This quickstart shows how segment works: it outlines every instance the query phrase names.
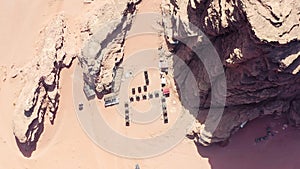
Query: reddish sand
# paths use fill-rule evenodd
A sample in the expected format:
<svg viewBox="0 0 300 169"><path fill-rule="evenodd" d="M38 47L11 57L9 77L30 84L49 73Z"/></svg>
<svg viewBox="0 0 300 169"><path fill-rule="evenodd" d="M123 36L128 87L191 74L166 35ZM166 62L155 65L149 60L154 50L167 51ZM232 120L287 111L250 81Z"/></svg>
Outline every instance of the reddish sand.
<svg viewBox="0 0 300 169"><path fill-rule="evenodd" d="M47 124L44 132L39 142L36 150L31 158L24 158L19 151L14 138L12 130L12 113L14 109L13 104L19 93L23 85L18 77L14 79L8 78L4 83L2 81L3 76L1 71L0 102L1 111L0 126L0 169L51 169L55 168L78 169L93 169L97 168L102 169L133 169L137 163L140 164L141 169L180 169L184 168L201 169L298 169L300 164L298 158L300 155L300 145L299 147L300 131L290 127L282 131L283 122L269 118L260 119L250 123L232 137L230 144L226 147L213 146L205 148L201 147L197 148L191 140L186 139L170 151L158 157L143 160L121 158L104 151L95 145L86 135L79 124L74 108L72 97L72 75L74 67L77 63L75 62L71 69L62 71L61 82L61 98L59 111L54 125ZM22 0L0 0L0 20L1 30L0 30L1 65L8 66L14 64L18 66L25 64L35 56L35 42L39 33L43 26L56 12L65 11L71 18L82 15L89 7L83 7L81 0L72 0L58 1L52 0L40 1L34 0L29 2ZM254 138L265 135L265 127L270 124L278 133L274 137L255 145ZM154 6L161 1L158 0L142 2L141 10L148 11L152 10ZM126 55L135 51L146 47L142 45L136 45L130 46L130 42L125 50ZM156 37L152 35L153 41L148 41L153 48L157 48L159 41ZM96 0L93 2L99 4L104 1ZM119 125L123 125L123 121Z"/></svg>

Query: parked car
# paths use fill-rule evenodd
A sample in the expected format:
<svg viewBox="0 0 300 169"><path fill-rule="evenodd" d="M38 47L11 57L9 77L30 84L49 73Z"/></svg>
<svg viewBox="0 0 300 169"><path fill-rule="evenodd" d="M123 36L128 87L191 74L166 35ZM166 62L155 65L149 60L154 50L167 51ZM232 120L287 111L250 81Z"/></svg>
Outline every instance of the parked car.
<svg viewBox="0 0 300 169"><path fill-rule="evenodd" d="M80 111L83 110L83 103L79 103L78 107Z"/></svg>

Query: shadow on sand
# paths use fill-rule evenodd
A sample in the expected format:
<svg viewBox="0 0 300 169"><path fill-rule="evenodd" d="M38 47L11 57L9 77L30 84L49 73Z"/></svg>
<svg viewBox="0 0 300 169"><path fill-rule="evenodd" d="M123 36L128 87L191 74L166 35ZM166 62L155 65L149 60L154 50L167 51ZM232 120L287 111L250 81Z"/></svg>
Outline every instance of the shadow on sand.
<svg viewBox="0 0 300 169"><path fill-rule="evenodd" d="M37 149L37 143L40 137L44 130L44 125L43 123L38 126L40 127L37 127L37 130L35 134L30 136L29 139L30 140L32 136L33 137L34 137L33 141L27 141L25 143L21 143L18 138L15 137L16 142L18 147L20 151L25 157L29 158L31 157L33 152ZM26 135L30 135L28 133L32 132L32 130L29 130L26 134Z"/></svg>
<svg viewBox="0 0 300 169"><path fill-rule="evenodd" d="M252 122L232 136L230 142L227 146L223 147L217 145L213 145L209 147L197 146L198 152L203 158L208 158L210 164L212 169L294 169L299 168L300 163L299 159L300 153L300 148L299 144L300 138L300 133L298 129L291 127L284 129L282 127L285 122L281 119L275 120L271 117L263 117ZM255 138L266 135L266 127L271 127L275 134L267 139L258 143L255 143Z"/></svg>

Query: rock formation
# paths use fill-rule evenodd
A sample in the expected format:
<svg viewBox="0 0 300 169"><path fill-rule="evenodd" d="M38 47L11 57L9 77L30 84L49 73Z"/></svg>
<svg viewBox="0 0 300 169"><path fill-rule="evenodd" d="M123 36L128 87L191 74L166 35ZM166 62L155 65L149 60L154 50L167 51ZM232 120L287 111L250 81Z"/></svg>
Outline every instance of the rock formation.
<svg viewBox="0 0 300 169"><path fill-rule="evenodd" d="M271 115L284 116L294 126L300 126L300 33L300 4L295 0L288 1L280 0L271 1L265 0L250 0L246 1L226 0L165 0L162 6L163 22L166 40L172 53L177 55L187 64L194 74L198 84L199 90L195 96L200 96L198 119L199 123L196 132L201 144L206 145L217 142L226 141L243 123L265 115ZM43 132L46 115L53 124L59 103L59 79L61 70L70 67L79 52L74 49L76 41L68 34L68 29L64 15L60 14L50 22L42 32L43 42L36 58L23 68L14 72L9 77L14 78L21 75L25 83L17 101L14 116L13 128L15 137L20 149L24 155L28 157L36 147L36 143ZM84 71L85 84L99 94L111 90L115 67L122 62L125 37L136 14L136 9L141 0L125 0L115 4L108 4L88 15L86 20L81 27L82 40L86 42L79 58L80 63ZM216 130L211 130L210 123L204 123L209 109L219 109L218 105L210 105L211 101L218 98L217 95L225 95L221 90L215 95L211 95L212 87L217 89L222 86L218 84L220 69L214 69L214 64L204 65L190 48L179 39L186 36L191 37L185 41L191 47L205 51L200 45L209 41L197 34L197 29L201 29L210 40L218 53L226 76L227 84L226 103L224 112ZM178 71L174 65L175 76L185 79L187 75L182 71ZM213 71L211 75L215 78L211 80L205 66L209 66ZM1 75L1 80L5 80L7 76Z"/></svg>
<svg viewBox="0 0 300 169"><path fill-rule="evenodd" d="M12 78L20 77L24 84L24 86L15 104L15 108L13 122L13 131L18 145L24 156L29 157L36 148L39 139L44 129L44 123L47 117L53 125L58 110L60 93L59 95L60 74L63 69L71 66L74 59L78 56L81 49L81 43L87 43L79 59L81 66L86 70L85 75L87 84L91 84L97 87L97 91L109 90L112 82L114 67L123 59L123 45L126 33L129 29L133 18L136 12L136 6L141 1L137 0L125 0L115 4L107 4L89 13L80 28L81 41L77 40L75 35L68 29L67 20L63 13L58 15L41 31L41 41L39 44L37 57L24 67L19 69L12 67L9 77ZM3 70L3 76L1 71L1 79L6 81L6 71ZM110 24L103 27L99 31L99 25L110 22Z"/></svg>
<svg viewBox="0 0 300 169"><path fill-rule="evenodd" d="M300 5L296 0L292 1L277 1L262 0L258 1L254 0L245 1L227 0L165 0L163 7L164 15L171 15L169 23L165 21L165 29L173 29L177 22L186 22L191 23L203 31L211 41L218 53L224 67L227 83L226 106L221 120L216 130L210 131L209 124L204 122L207 115L208 110L215 107L210 105L211 99L211 85L206 71L204 66L192 50L191 50L182 43L174 44L177 39L172 32L166 39L169 43L174 54L182 58L193 71L197 80L200 91L200 108L198 119L202 125L198 129L198 140L201 144L206 145L217 142L225 141L236 131L237 131L242 123L266 115L281 115L287 118L291 125L300 126L300 114L299 110L300 102L300 15ZM190 24L182 24L184 32L188 34L191 30ZM199 48L199 41L189 41L195 48Z"/></svg>
<svg viewBox="0 0 300 169"><path fill-rule="evenodd" d="M61 69L70 67L74 58L76 57L78 52L74 51L74 43L68 43L73 41L67 36L68 30L66 26L63 13L54 18L42 32L44 40L42 42L41 49L35 59L22 69L18 74L24 78L25 85L20 94L17 102L13 120L13 129L16 140L22 153L26 156L30 156L32 152L36 147L36 143L44 129L44 124L46 113L53 125L58 107L60 94L59 93L59 80Z"/></svg>
<svg viewBox="0 0 300 169"><path fill-rule="evenodd" d="M80 58L80 62L84 72L85 87L89 88L93 90L99 94L111 90L113 80L114 76L114 71L117 65L122 61L123 57L123 49L127 31L129 30L132 24L132 21L136 13L136 7L141 1L130 1L127 3L123 3L124 8L115 9L111 6L106 6L106 8L111 8L111 12L106 12L101 16L94 15L96 19L92 19L93 22L88 21L83 27L82 31L90 31L89 35L93 34L92 38L90 38L85 46L82 51L82 54ZM97 27L99 29L91 30L89 28L95 27L92 23L98 23ZM107 10L104 8L105 12L110 10ZM103 23L101 25L99 23Z"/></svg>

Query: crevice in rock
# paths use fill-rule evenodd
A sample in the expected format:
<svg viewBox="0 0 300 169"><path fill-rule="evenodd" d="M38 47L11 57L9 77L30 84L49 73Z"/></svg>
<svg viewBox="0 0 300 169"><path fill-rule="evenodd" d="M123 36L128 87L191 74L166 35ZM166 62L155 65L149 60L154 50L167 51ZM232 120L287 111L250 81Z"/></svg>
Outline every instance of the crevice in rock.
<svg viewBox="0 0 300 169"><path fill-rule="evenodd" d="M24 68L24 73L27 74L25 86L19 96L14 114L15 116L13 123L13 128L16 141L20 150L25 157L31 157L31 155L36 149L37 143L41 136L44 130L45 115L48 115L50 123L53 125L55 120L58 109L60 96L59 92L59 88L61 71L65 68L70 68L77 55L76 53L69 52L68 47L69 43L75 43L68 40L66 29L67 30L63 15L58 15L44 28L44 43L39 53L39 57L32 61L32 64ZM36 66L40 68L36 70Z"/></svg>
<svg viewBox="0 0 300 169"><path fill-rule="evenodd" d="M202 5L196 2L192 3L190 0L187 6L179 6L180 12L170 15L182 15L173 18L182 18L187 17L189 21L202 30L209 38L219 54L221 60L224 65L224 69L227 76L227 99L224 113L219 125L215 131L197 131L200 142L206 145L225 141L238 130L240 125L247 120L251 121L257 118L268 115L279 116L286 116L286 119L292 119L290 124L300 124L300 114L294 113L292 108L297 103L296 98L300 95L299 91L300 81L299 73L294 75L290 72L299 66L299 56L289 67L281 68L280 65L281 60L299 52L299 41L295 39L288 40L287 43L282 43L280 37L276 40L266 40L256 35L252 25L251 25L247 14L248 10L243 1L235 1L233 15L236 20L228 23L228 27L222 28L220 22L230 16L223 16L223 14L228 15L228 13L221 13L225 8L219 0L215 1L201 1ZM171 51L184 60L187 65L193 70L202 70L205 65L199 64L198 66L193 64L193 54L180 43L175 47L177 51ZM200 103L199 122L203 124L207 112L210 108L211 94L211 85L210 88L200 92L201 99L206 100L204 104ZM274 21L258 12L264 19L268 20L278 29L284 29L275 24L282 23L281 18L276 15L268 5L263 7L274 17ZM225 62L234 51L240 51L239 60L232 62ZM205 73L200 73L197 80L200 85L207 82ZM218 3L219 7L216 15L208 13L208 10L216 10L211 7L212 3ZM190 31L187 25L183 30ZM292 15L291 11L288 11L288 17ZM206 22L204 18L210 18L211 20ZM296 25L291 25L294 30ZM209 24L218 24L216 28L214 25ZM183 13L186 8L187 13ZM253 5L257 5L250 1ZM166 39L167 43L170 40Z"/></svg>

